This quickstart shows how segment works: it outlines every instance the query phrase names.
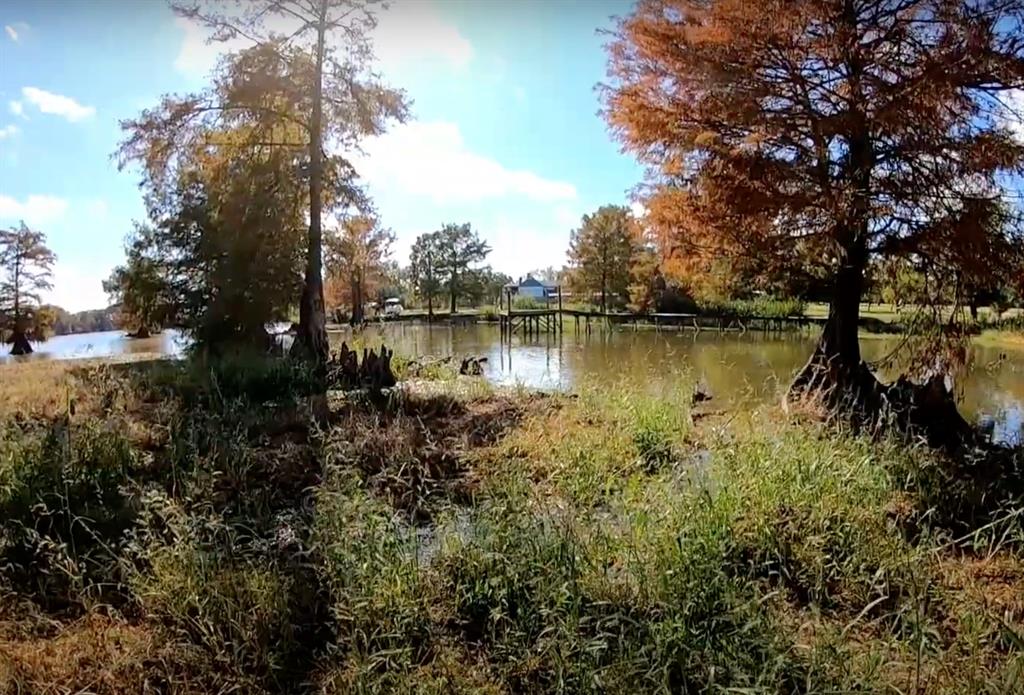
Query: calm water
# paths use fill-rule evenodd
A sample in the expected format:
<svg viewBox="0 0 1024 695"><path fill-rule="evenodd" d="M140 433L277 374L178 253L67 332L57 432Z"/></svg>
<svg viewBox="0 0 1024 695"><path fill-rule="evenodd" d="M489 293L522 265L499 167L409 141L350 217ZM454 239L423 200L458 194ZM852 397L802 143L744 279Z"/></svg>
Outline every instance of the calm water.
<svg viewBox="0 0 1024 695"><path fill-rule="evenodd" d="M183 339L177 331L169 330L146 339L130 339L122 331L114 331L55 336L46 341L32 344L35 352L30 355L14 357L4 353L0 355L0 363L16 361L28 361L54 359L73 359L131 354L156 354L173 356L180 354L184 346Z"/></svg>
<svg viewBox="0 0 1024 695"><path fill-rule="evenodd" d="M745 335L712 333L635 331L601 332L578 336L568 330L561 338L547 334L526 342L517 336L510 346L500 344L498 327L486 325L457 326L392 324L385 327L364 330L362 342L372 344L383 340L403 354L440 357L449 355L487 357L485 369L488 378L504 385L517 383L540 388L570 388L585 381L605 381L611 388L625 380L654 385L672 376L672 370L680 365L705 383L721 407L747 406L774 399L807 359L815 343L811 336L800 334L766 337L751 332ZM957 384L964 412L994 427L995 438L1014 443L1024 440L1024 351L975 347L973 369ZM170 330L146 340L127 339L120 331L56 337L36 345L36 353L26 358L5 357L0 359L66 359L136 353L180 354L183 344L178 333ZM881 356L894 348L890 339L867 339L862 342L866 360ZM349 333L332 333L332 342L340 343Z"/></svg>

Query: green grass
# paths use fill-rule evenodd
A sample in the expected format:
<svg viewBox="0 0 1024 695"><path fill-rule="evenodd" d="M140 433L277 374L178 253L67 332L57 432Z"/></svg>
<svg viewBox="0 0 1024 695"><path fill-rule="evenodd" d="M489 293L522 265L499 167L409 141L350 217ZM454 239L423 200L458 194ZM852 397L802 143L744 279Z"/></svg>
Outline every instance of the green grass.
<svg viewBox="0 0 1024 695"><path fill-rule="evenodd" d="M283 360L88 368L62 377L76 407L58 408L48 394L30 419L7 412L0 421L0 692L138 692L157 682L168 692L480 693L789 692L1019 692L1024 686L1024 565L1016 453L994 466L982 461L963 468L903 442L861 437L771 413L693 418L686 373L654 391L636 384L583 388L576 396L497 391L449 375L396 396L380 410L333 394L331 423L318 428L306 414L307 375ZM28 382L2 385L28 399ZM415 363L401 359L398 370L408 375Z"/></svg>
<svg viewBox="0 0 1024 695"><path fill-rule="evenodd" d="M800 299L782 299L770 297L758 297L750 300L729 300L717 302L703 302L698 304L698 312L719 316L731 316L739 318L755 317L760 318L785 318L804 315L806 304Z"/></svg>

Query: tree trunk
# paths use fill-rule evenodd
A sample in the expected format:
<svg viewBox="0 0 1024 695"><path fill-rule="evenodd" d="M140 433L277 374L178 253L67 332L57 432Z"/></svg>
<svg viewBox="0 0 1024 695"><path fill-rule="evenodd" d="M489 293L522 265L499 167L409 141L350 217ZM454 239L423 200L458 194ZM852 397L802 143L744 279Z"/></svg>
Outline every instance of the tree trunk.
<svg viewBox="0 0 1024 695"><path fill-rule="evenodd" d="M130 337L138 339L145 339L150 337L151 335L150 331L147 325L141 324L137 329Z"/></svg>
<svg viewBox="0 0 1024 695"><path fill-rule="evenodd" d="M457 312L457 295L455 290L452 290L450 297L450 314L453 315Z"/></svg>
<svg viewBox="0 0 1024 695"><path fill-rule="evenodd" d="M852 398L859 400L864 375L858 338L859 308L863 287L866 262L866 252L862 245L855 244L844 252L845 257L835 277L827 318L817 345L808 362L795 379L790 389L790 396L819 395L828 395L828 400Z"/></svg>
<svg viewBox="0 0 1024 695"><path fill-rule="evenodd" d="M796 377L787 394L787 402L804 401L824 408L830 417L841 417L857 427L875 428L895 426L900 432L922 434L931 445L950 449L976 445L979 439L975 430L959 413L953 393L945 381L946 374L930 374L924 383L914 383L902 376L894 384L882 384L862 360L858 340L859 306L863 290L867 254L861 246L847 250L845 261L836 275L828 316L818 343L808 362Z"/></svg>
<svg viewBox="0 0 1024 695"><path fill-rule="evenodd" d="M601 283L601 312L606 314L606 272L604 268L602 268Z"/></svg>
<svg viewBox="0 0 1024 695"><path fill-rule="evenodd" d="M362 324L365 319L365 314L361 279L358 274L358 271L353 271L351 282L352 310L350 320L351 325L356 326Z"/></svg>
<svg viewBox="0 0 1024 695"><path fill-rule="evenodd" d="M12 347L10 353L12 355L25 355L30 354L34 351L32 346L22 329L16 329L11 336Z"/></svg>
<svg viewBox="0 0 1024 695"><path fill-rule="evenodd" d="M432 300L433 296L432 293L428 293L427 297L428 301L428 323L433 322L433 304Z"/></svg>
<svg viewBox="0 0 1024 695"><path fill-rule="evenodd" d="M303 291L301 296L299 329L292 350L313 361L319 371L325 371L329 353L324 302L322 271L322 178L323 174L322 153L322 87L325 44L325 29L322 23L318 28L316 60L316 75L310 124L309 150L310 160L309 166L310 216L307 245L307 257Z"/></svg>

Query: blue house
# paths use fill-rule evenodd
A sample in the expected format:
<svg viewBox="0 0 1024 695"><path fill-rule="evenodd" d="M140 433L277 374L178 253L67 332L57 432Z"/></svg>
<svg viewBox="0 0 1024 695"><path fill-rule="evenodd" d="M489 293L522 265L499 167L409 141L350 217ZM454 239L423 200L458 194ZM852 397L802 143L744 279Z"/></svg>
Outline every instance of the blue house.
<svg viewBox="0 0 1024 695"><path fill-rule="evenodd" d="M558 294L558 288L556 285L543 283L529 274L524 279L520 279L518 284L509 285L509 288L514 295L543 300L547 298L557 298Z"/></svg>

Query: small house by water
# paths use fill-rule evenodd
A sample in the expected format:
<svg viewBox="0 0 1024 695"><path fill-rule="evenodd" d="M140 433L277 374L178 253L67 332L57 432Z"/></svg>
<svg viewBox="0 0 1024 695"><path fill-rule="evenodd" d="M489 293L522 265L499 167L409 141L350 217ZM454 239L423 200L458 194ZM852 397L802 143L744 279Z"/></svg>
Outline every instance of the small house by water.
<svg viewBox="0 0 1024 695"><path fill-rule="evenodd" d="M508 285L507 288L513 296L517 296L528 297L540 300L544 300L550 298L557 298L558 294L558 285L544 283L528 274L525 279L521 278L518 283Z"/></svg>

